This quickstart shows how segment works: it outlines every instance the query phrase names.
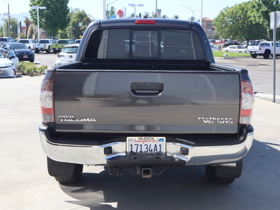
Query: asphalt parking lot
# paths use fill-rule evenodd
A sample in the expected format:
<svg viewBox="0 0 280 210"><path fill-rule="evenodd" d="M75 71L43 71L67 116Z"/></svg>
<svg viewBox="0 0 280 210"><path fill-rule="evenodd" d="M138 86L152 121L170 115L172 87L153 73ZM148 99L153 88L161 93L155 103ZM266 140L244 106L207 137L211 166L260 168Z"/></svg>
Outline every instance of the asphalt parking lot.
<svg viewBox="0 0 280 210"><path fill-rule="evenodd" d="M230 185L225 186L212 184L207 181L203 167L190 167L169 169L160 176L149 179L143 179L125 172L123 176L118 177L110 176L103 167L85 167L84 173L80 182L76 184L63 185L59 184L48 174L46 166L46 158L39 142L38 127L41 121L39 98L40 84L43 76L32 77L24 76L22 78L0 79L0 129L1 133L0 150L0 164L1 168L0 189L0 205L1 209L88 209L100 210L115 209L149 209L153 210L188 209L231 210L241 209L252 210L261 210L265 209L278 210L280 203L279 197L280 191L280 145L277 131L280 127L280 104L271 102L270 97L272 88L262 86L271 86L271 60L245 58L231 59L220 58L216 62L246 68L252 64L252 68L248 69L257 94L263 93L256 97L253 119L253 125L255 129L255 140L251 150L244 160L243 175ZM36 54L35 63L47 65L54 61L55 55Z"/></svg>

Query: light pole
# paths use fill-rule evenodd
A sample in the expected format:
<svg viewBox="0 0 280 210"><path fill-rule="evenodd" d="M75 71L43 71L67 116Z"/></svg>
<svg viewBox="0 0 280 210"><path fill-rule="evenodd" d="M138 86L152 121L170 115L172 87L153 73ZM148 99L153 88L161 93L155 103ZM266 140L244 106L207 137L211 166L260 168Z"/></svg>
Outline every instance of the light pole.
<svg viewBox="0 0 280 210"><path fill-rule="evenodd" d="M139 6L137 7L142 7L145 5L143 4L137 4L129 3L128 6L134 7L134 18L136 18L136 7Z"/></svg>
<svg viewBox="0 0 280 210"><path fill-rule="evenodd" d="M37 31L38 35L37 33L38 37L38 43L40 38L40 33L39 18L39 9L46 9L46 7L44 6L32 6L31 9L37 9L37 19L38 33Z"/></svg>
<svg viewBox="0 0 280 210"><path fill-rule="evenodd" d="M194 11L185 5L181 4L180 5L180 6L184 6L185 7L191 11L193 12L193 15L195 21Z"/></svg>
<svg viewBox="0 0 280 210"><path fill-rule="evenodd" d="M4 13L2 18L3 24L3 29L2 27L3 31L3 37L5 37L4 32L4 24L5 26L4 21L4 17L5 13Z"/></svg>
<svg viewBox="0 0 280 210"><path fill-rule="evenodd" d="M200 24L203 28L202 24L203 22L202 23L203 10L203 0L201 0L201 13Z"/></svg>
<svg viewBox="0 0 280 210"><path fill-rule="evenodd" d="M10 37L10 14L9 3L5 1L3 1L7 3L8 7L8 13L6 14L8 17L8 37ZM4 27L4 26L3 25L3 27Z"/></svg>

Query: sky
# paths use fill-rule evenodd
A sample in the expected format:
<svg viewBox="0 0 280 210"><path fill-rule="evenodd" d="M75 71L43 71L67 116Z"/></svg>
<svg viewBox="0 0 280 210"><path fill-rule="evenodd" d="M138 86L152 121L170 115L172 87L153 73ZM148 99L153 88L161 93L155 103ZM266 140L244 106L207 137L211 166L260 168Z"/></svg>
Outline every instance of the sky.
<svg viewBox="0 0 280 210"><path fill-rule="evenodd" d="M110 8L112 5L117 10L126 7L126 14L129 15L134 12L134 7L128 6L128 4L143 4L143 6L136 6L136 14L142 13L142 14L155 12L156 8L156 1L157 3L157 8L161 10L161 15L166 15L171 19L174 15L178 15L181 20L187 20L194 15L197 20L201 18L201 12L202 10L202 17L207 17L213 19L218 15L220 11L226 7L231 7L237 4L248 1L249 0L106 0L106 4ZM83 10L88 14L97 19L103 19L103 0L69 0L68 6L71 8L79 8ZM1 21L3 17L3 13L8 13L8 4L9 2L10 12L12 14L28 13L30 8L29 4L29 0L0 0L0 15ZM201 10L201 1L203 6ZM41 6L49 6L47 5L38 5Z"/></svg>

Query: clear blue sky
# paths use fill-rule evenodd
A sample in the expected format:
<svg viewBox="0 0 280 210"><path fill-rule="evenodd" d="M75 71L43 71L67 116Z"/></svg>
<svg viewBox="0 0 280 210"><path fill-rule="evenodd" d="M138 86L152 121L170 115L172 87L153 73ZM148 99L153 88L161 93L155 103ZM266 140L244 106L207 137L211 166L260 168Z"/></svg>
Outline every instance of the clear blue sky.
<svg viewBox="0 0 280 210"><path fill-rule="evenodd" d="M179 15L179 19L185 20L193 16L193 10L196 19L200 19L201 15L201 0L157 0L158 4L157 8L161 10L162 15L167 15L170 19L175 15ZM156 4L156 0L107 0L106 4L110 4L109 7L114 6L117 10L125 6L128 15L134 12L134 8L127 5L130 3L137 4L144 4L144 7L136 7L136 12L137 14L141 12L143 14L146 12L150 13L155 12ZM248 1L249 0L203 0L203 9L202 16L207 18L213 19L217 16L222 9L228 6L230 7L240 3ZM102 19L103 17L102 13L103 7L103 0L69 0L69 7L75 8L79 8L83 10L88 14L92 16L96 19ZM10 14L28 13L29 9L29 0L0 0L0 18L2 19L2 14L7 13L8 9L7 2L9 3L10 7ZM186 6L180 6L180 4L184 5ZM42 6L48 6L46 5L39 5Z"/></svg>

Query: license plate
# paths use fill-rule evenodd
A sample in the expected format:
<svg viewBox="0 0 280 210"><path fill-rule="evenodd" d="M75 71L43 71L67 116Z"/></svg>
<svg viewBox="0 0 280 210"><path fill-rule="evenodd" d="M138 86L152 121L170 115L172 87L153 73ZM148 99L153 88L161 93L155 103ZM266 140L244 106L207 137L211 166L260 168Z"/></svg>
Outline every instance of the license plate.
<svg viewBox="0 0 280 210"><path fill-rule="evenodd" d="M164 137L127 137L127 150L128 152L139 153L164 153L165 151L165 146L166 138Z"/></svg>
<svg viewBox="0 0 280 210"><path fill-rule="evenodd" d="M256 54L256 52L252 51L251 54Z"/></svg>
<svg viewBox="0 0 280 210"><path fill-rule="evenodd" d="M28 58L28 56L27 55L23 55L23 58Z"/></svg>

